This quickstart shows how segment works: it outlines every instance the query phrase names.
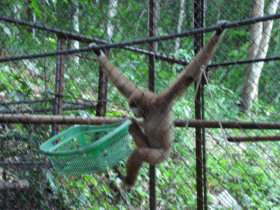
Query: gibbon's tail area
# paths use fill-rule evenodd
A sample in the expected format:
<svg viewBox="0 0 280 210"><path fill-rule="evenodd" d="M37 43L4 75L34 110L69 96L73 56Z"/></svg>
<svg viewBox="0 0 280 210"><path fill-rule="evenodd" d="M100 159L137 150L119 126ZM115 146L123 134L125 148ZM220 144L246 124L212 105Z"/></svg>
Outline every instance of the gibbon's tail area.
<svg viewBox="0 0 280 210"><path fill-rule="evenodd" d="M212 36L208 42L199 52L192 61L185 69L170 86L163 91L160 95L163 101L167 103L171 102L181 96L184 92L191 84L194 81L198 79L202 71L202 69L206 69L206 68L213 56L215 52L217 47L223 36L224 32L224 31L221 27L221 29L215 32Z"/></svg>

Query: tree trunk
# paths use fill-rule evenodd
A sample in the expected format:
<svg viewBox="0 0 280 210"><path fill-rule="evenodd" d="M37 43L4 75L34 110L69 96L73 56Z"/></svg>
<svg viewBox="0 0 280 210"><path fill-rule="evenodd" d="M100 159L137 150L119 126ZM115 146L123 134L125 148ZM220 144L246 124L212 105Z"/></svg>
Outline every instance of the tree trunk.
<svg viewBox="0 0 280 210"><path fill-rule="evenodd" d="M79 27L79 2L78 0L74 0L72 3L73 7L73 9L72 24L73 30L78 33L80 32ZM77 49L81 48L80 47L79 41L73 41L72 44L73 48ZM73 60L76 65L79 65L79 57L75 55Z"/></svg>
<svg viewBox="0 0 280 210"><path fill-rule="evenodd" d="M32 35L35 40L36 37L36 29L33 28L32 31ZM36 23L37 17L36 19L36 14L34 11L33 16L33 22Z"/></svg>
<svg viewBox="0 0 280 210"><path fill-rule="evenodd" d="M177 33L180 33L182 31L182 27L183 21L185 14L185 6L186 0L181 0L180 9L179 17L178 22L177 29ZM180 40L181 40L180 38L176 38L175 42L175 46L174 50L175 54L179 54L178 53L180 46Z"/></svg>
<svg viewBox="0 0 280 210"><path fill-rule="evenodd" d="M110 41L111 41L114 31L114 24L112 24L112 19L116 16L117 12L116 8L118 4L118 0L110 0L109 3L108 20L107 28L106 31L107 29L107 34Z"/></svg>
<svg viewBox="0 0 280 210"><path fill-rule="evenodd" d="M240 109L243 112L247 112L250 108L256 95L257 85L254 80L255 76L254 74L257 67L258 63L250 63L252 64L248 64L245 70L245 79L244 83L242 99L242 103ZM251 25L250 34L250 40L251 42L248 51L248 59L255 59L258 53L260 43L262 38L263 25L262 21L258 23L254 24ZM264 0L253 0L252 3L252 18L259 17L264 15Z"/></svg>
<svg viewBox="0 0 280 210"><path fill-rule="evenodd" d="M155 16L154 25L156 26L158 22L160 19L160 14L161 4L161 0L156 0L155 3ZM156 53L158 49L158 42L155 42L154 45L154 49ZM158 27L156 27L155 31L155 35L156 37L159 33L158 32Z"/></svg>
<svg viewBox="0 0 280 210"><path fill-rule="evenodd" d="M250 32L252 34L250 35L251 43L248 50L248 59L265 58L267 53L268 48L273 24L273 21L266 21L268 22L252 24ZM245 113L250 110L253 103L257 98L258 94L258 89L259 79L263 68L264 62L260 62L254 63L248 65L245 70L245 78L243 90L242 101L241 106L239 110ZM252 17L259 17L264 15L264 0L253 0ZM268 8L268 14L275 14L278 6L279 0L272 0Z"/></svg>
<svg viewBox="0 0 280 210"><path fill-rule="evenodd" d="M19 20L21 19L21 17L20 13L22 9L20 2L16 1L15 1L13 5L13 9L14 17Z"/></svg>

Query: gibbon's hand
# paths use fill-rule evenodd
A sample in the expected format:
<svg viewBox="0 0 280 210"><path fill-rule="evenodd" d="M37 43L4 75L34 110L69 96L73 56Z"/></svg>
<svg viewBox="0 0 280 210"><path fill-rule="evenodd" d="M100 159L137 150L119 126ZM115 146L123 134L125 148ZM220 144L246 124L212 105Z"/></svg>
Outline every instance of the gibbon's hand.
<svg viewBox="0 0 280 210"><path fill-rule="evenodd" d="M220 20L216 23L218 24L216 25L220 27L216 30L216 35L220 35L225 29L225 25L229 22L225 20Z"/></svg>
<svg viewBox="0 0 280 210"><path fill-rule="evenodd" d="M102 52L100 49L96 49L94 48L98 46L94 43L90 43L89 45L90 49L91 47L92 49L97 56L100 56Z"/></svg>
<svg viewBox="0 0 280 210"><path fill-rule="evenodd" d="M134 133L136 130L140 130L140 126L138 124L135 119L131 119L132 123L129 127L129 131L130 133Z"/></svg>

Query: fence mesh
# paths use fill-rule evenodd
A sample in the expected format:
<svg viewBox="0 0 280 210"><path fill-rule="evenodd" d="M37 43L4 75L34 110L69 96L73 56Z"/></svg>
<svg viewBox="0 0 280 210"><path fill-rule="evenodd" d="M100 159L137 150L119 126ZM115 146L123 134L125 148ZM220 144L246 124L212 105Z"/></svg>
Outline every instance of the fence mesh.
<svg viewBox="0 0 280 210"><path fill-rule="evenodd" d="M203 134L206 143L204 157L206 173L204 191L207 199L197 198L196 130L188 124L195 119L195 102L196 86L192 85L181 98L177 100L172 109L175 120L184 120L186 126L174 128L174 137L171 154L168 160L156 166L156 201L158 209L196 209L199 202L210 209L276 208L280 205L279 158L279 132L275 129L270 129L257 123L267 122L275 126L279 125L279 92L280 88L277 57L279 53L279 19L254 23L262 32L252 40L252 24L245 25L228 29L209 66L206 79L202 79L204 83L204 108L205 120L218 122L219 126L213 129L205 126ZM33 59L24 59L16 61L0 62L0 143L1 147L0 160L0 209L38 209L42 208L57 209L79 209L83 208L102 209L145 209L149 207L149 167L147 163L143 164L135 186L130 191L124 191L119 187L123 176L126 172L126 159L119 163L117 167L100 174L90 174L78 176L60 175L55 171L46 156L39 151L39 146L54 135L72 126L71 122L61 123L24 123L17 117L29 114L38 118L44 115L57 115L86 118L89 122L91 117L98 116L127 118L133 116L126 99L110 81L106 87L106 79L102 75L94 53L90 51L58 56L49 56ZM148 37L149 1L120 1L116 0L100 1L10 1L2 0L0 6L0 54L2 58L45 53L87 47L89 43L96 41L97 45L114 42L119 43ZM162 92L176 77L194 57L194 37L183 37L156 42L155 85L156 94ZM173 1L155 0L155 31L157 36L179 33L194 28L194 1ZM148 56L150 52L148 43L139 45L108 49L107 54L111 62L139 87L148 89L149 65ZM218 20L237 21L252 18L252 10L264 10L260 16L271 15L272 4L279 5L276 0L262 6L259 1L237 1L204 1L204 27L215 26ZM247 78L252 87L257 86L257 96L247 112L240 112L246 98L252 97L243 93ZM238 64L238 61L253 60L247 53L253 45L262 58L276 58L269 62L256 62ZM222 127L225 121L240 122L249 122L258 129L246 129L237 124L233 130ZM259 81L245 76L249 68L262 71ZM267 53L263 54L266 48L257 41L263 37L269 37ZM254 141L254 136L275 137L274 141ZM246 142L227 141L231 137L248 137ZM204 33L205 43L210 39L211 33ZM24 23L8 21L6 17L15 20L24 20ZM269 23L273 23L271 34L267 30ZM38 26L49 27L48 30L40 30ZM15 121L10 123L7 116ZM162 58L169 57L169 62ZM233 61L232 65L225 64Z"/></svg>

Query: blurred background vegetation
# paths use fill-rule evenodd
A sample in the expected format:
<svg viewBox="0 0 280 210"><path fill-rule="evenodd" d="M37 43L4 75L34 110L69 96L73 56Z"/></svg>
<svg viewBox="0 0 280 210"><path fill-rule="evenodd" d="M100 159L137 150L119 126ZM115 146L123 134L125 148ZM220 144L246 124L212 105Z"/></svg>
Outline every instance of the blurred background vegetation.
<svg viewBox="0 0 280 210"><path fill-rule="evenodd" d="M0 207L4 209L8 208L85 209L148 209L148 165L144 164L136 185L128 194L117 189L120 181L113 169L103 174L76 176L61 176L51 169L40 167L5 168L3 163L26 163L47 160L38 150L40 144L52 136L52 125L14 124L0 124L0 167L5 169L2 175L3 180L27 179L31 187L25 191L0 192ZM280 205L280 183L279 179L280 151L278 142L239 143L227 143L228 136L256 136L277 135L277 131L266 130L220 129L206 129L208 202L212 209L222 209L217 203L218 195L226 190L242 208L259 209L278 209ZM0 0L0 15L42 24L113 42L119 42L148 37L148 1L95 0L91 1L65 0L61 1L49 0ZM210 69L208 83L205 89L205 120L223 120L257 122L270 122L279 123L280 119L279 109L280 91L279 60L264 63L258 87L258 94L251 107L245 112L240 111L243 89L246 78L245 73L246 65L223 66ZM52 100L55 96L56 57L0 63L0 113L9 113L52 114ZM165 209L196 209L195 152L195 131L190 128L176 128L172 153L168 161L159 165L156 170L157 176L157 197L158 207ZM65 56L64 89L64 104L63 115L90 117L96 115L95 108L98 98L98 86L99 68L94 58L94 54L90 52ZM0 20L0 57L7 57L56 51L58 38L52 33L6 22ZM165 35L193 28L193 1L179 1L157 0L156 17L156 27L157 35ZM250 44L250 25L228 30L213 59L211 64L248 59L248 51ZM128 78L144 89L148 87L148 56L123 49L110 49L109 57L113 64L119 67ZM223 0L208 0L205 9L205 26L215 25L218 20L236 21L251 17L253 5L252 1L242 0L227 1ZM194 55L193 39L189 37L158 42L157 53L190 61ZM183 69L182 65L156 60L156 92L162 91ZM106 117L131 115L126 101L109 81ZM194 87L191 87L184 96L174 105L174 119L194 119ZM274 57L279 55L279 33L280 21L274 20L266 57ZM84 43L66 39L66 49L85 47ZM91 105L87 109L73 108L75 104ZM267 14L270 1L265 1L264 14ZM125 161L118 167L125 174ZM135 47L148 50L148 44ZM205 33L205 41L209 39L211 33ZM180 26L179 17L183 18ZM62 129L70 126L65 124Z"/></svg>

